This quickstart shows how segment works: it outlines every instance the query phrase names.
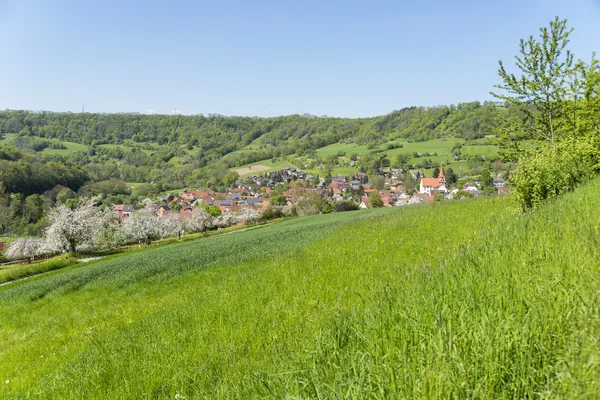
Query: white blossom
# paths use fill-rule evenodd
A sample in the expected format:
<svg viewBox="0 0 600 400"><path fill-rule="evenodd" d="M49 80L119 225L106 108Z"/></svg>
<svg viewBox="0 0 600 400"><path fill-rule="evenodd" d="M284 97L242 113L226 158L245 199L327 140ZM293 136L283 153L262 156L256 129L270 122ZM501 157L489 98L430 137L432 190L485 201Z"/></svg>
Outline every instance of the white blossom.
<svg viewBox="0 0 600 400"><path fill-rule="evenodd" d="M121 230L127 243L133 243L142 242L149 244L154 240L164 237L166 231L164 225L158 216L143 212L135 212L122 223Z"/></svg>
<svg viewBox="0 0 600 400"><path fill-rule="evenodd" d="M27 238L21 238L11 243L5 253L6 258L10 260L20 260L25 259L30 260L34 258L38 254L38 250L42 245L43 241L41 239Z"/></svg>
<svg viewBox="0 0 600 400"><path fill-rule="evenodd" d="M43 247L46 252L57 253L67 251L74 252L78 250L89 249L94 248L93 239L102 222L102 217L97 207L95 207L92 201L85 201L74 209L69 208L64 205L60 205L52 210L48 215L48 220L50 225L45 232L45 242Z"/></svg>
<svg viewBox="0 0 600 400"><path fill-rule="evenodd" d="M229 227L237 223L237 219L235 215L234 214L230 212L226 212L216 218L214 223L216 227L222 228Z"/></svg>
<svg viewBox="0 0 600 400"><path fill-rule="evenodd" d="M173 236L179 233L183 230L183 224L181 219L179 215L175 214L170 214L161 219L163 226L163 231L162 233L163 237Z"/></svg>
<svg viewBox="0 0 600 400"><path fill-rule="evenodd" d="M238 214L237 216L239 220L247 222L247 223L251 223L256 222L261 218L262 214L252 207L244 207Z"/></svg>
<svg viewBox="0 0 600 400"><path fill-rule="evenodd" d="M191 232L203 232L215 225L214 224L214 218L203 209L199 208L199 209L194 210L192 217L184 221L184 227L186 231Z"/></svg>

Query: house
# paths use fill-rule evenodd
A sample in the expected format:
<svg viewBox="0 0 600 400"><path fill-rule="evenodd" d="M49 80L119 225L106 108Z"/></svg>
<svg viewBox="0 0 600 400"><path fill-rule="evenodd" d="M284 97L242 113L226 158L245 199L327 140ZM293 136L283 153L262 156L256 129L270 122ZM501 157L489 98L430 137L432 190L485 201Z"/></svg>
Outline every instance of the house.
<svg viewBox="0 0 600 400"><path fill-rule="evenodd" d="M165 217L165 216L170 214L173 212L168 205L164 205L160 206L157 212L158 216L161 218Z"/></svg>
<svg viewBox="0 0 600 400"><path fill-rule="evenodd" d="M157 214L160 207L159 205L153 204L147 204L144 209L147 212L151 214L155 215Z"/></svg>
<svg viewBox="0 0 600 400"><path fill-rule="evenodd" d="M246 204L252 206L259 207L261 206L263 201L262 200L261 198L249 198L246 200Z"/></svg>
<svg viewBox="0 0 600 400"><path fill-rule="evenodd" d="M508 187L498 187L497 190L499 195L504 195L509 194L511 193L511 189Z"/></svg>
<svg viewBox="0 0 600 400"><path fill-rule="evenodd" d="M466 192L469 192L476 196L479 195L479 189L475 184L471 182L468 182L464 185L462 190Z"/></svg>
<svg viewBox="0 0 600 400"><path fill-rule="evenodd" d="M114 206L114 212L118 214L121 218L123 220L129 217L134 211L134 206L132 205L127 205L119 204Z"/></svg>
<svg viewBox="0 0 600 400"><path fill-rule="evenodd" d="M184 191L179 197L184 201L189 202L194 201L196 198L196 196L190 192L186 191Z"/></svg>
<svg viewBox="0 0 600 400"><path fill-rule="evenodd" d="M495 178L493 178L493 185L498 188L503 187L504 187L505 181L503 178L499 177Z"/></svg>
<svg viewBox="0 0 600 400"><path fill-rule="evenodd" d="M354 190L358 190L361 185L361 182L358 180L351 180L349 183L349 184Z"/></svg>
<svg viewBox="0 0 600 400"><path fill-rule="evenodd" d="M394 193L400 193L405 191L405 186L403 182L401 181L397 181L399 182L395 182L390 185L390 190Z"/></svg>
<svg viewBox="0 0 600 400"><path fill-rule="evenodd" d="M334 176L331 178L332 182L341 183L345 183L346 181L346 177L338 174L339 175Z"/></svg>
<svg viewBox="0 0 600 400"><path fill-rule="evenodd" d="M421 178L419 193L424 194L432 195L436 193L447 193L445 176L442 168L441 167L439 175L437 178Z"/></svg>
<svg viewBox="0 0 600 400"><path fill-rule="evenodd" d="M360 205L359 206L360 209L368 209L372 208L371 205L369 198L366 196L362 196Z"/></svg>
<svg viewBox="0 0 600 400"><path fill-rule="evenodd" d="M195 207L187 206L181 209L179 213L182 218L190 218L193 216L194 208Z"/></svg>
<svg viewBox="0 0 600 400"><path fill-rule="evenodd" d="M430 194L424 193L414 193L412 197L413 201L411 204L415 204L418 202L433 202L434 200L434 196Z"/></svg>

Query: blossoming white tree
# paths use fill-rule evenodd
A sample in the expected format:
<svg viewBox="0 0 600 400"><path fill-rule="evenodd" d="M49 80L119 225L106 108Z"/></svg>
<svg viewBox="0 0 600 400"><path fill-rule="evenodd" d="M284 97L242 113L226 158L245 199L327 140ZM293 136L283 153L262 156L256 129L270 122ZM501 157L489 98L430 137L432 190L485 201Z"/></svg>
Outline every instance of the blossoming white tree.
<svg viewBox="0 0 600 400"><path fill-rule="evenodd" d="M214 226L214 218L208 213L203 209L200 208L195 210L191 218L184 221L184 227L186 231L191 232L204 232L210 227Z"/></svg>
<svg viewBox="0 0 600 400"><path fill-rule="evenodd" d="M6 258L10 260L24 260L22 259L32 260L38 253L43 241L41 239L27 238L21 238L11 243L5 253Z"/></svg>
<svg viewBox="0 0 600 400"><path fill-rule="evenodd" d="M100 213L100 222L98 230L94 235L93 241L96 248L106 250L113 250L124 244L125 240L121 227L121 216L108 207Z"/></svg>
<svg viewBox="0 0 600 400"><path fill-rule="evenodd" d="M247 223L253 223L258 221L261 218L262 214L252 207L245 207L238 213L237 217L239 220L244 221Z"/></svg>
<svg viewBox="0 0 600 400"><path fill-rule="evenodd" d="M237 219L235 215L231 212L226 212L215 219L214 225L220 228L230 227L231 226L237 223Z"/></svg>
<svg viewBox="0 0 600 400"><path fill-rule="evenodd" d="M100 226L102 221L100 212L98 208L94 206L93 201L87 200L75 208L71 209L64 205L60 205L49 212L48 219L50 225L45 232L45 237L44 250L50 253L58 253L66 251L73 252L84 249L94 248L93 238Z"/></svg>
<svg viewBox="0 0 600 400"><path fill-rule="evenodd" d="M127 243L133 243L142 242L149 244L154 240L160 239L165 236L165 226L159 217L145 212L136 212L122 223L121 228L124 238Z"/></svg>
<svg viewBox="0 0 600 400"><path fill-rule="evenodd" d="M161 219L163 226L163 231L162 233L163 237L173 236L180 234L183 229L183 223L179 215L175 214L171 214Z"/></svg>

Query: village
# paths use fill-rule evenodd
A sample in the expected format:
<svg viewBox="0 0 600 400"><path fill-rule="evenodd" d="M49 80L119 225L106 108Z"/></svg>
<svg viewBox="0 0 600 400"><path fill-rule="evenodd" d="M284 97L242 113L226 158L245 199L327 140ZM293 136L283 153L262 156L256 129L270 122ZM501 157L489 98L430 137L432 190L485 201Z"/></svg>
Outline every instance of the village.
<svg viewBox="0 0 600 400"><path fill-rule="evenodd" d="M138 210L155 215L161 218L169 217L192 218L196 209L201 208L214 216L232 214L237 216L238 224L245 224L244 211L251 210L257 213L263 213L267 210L275 211L271 215L304 215L380 207L401 206L478 196L483 193L481 180L477 179L465 182L459 187L453 183L448 183L442 166L436 177L427 177L420 171L411 172L401 169L391 169L369 178L364 172L359 172L351 177L336 175L326 179L291 168L238 179L235 187L198 190L185 190L177 194L170 194L153 199L145 198L138 206L123 204L114 205L114 210L124 220ZM492 179L493 193L499 195L508 194L510 190L501 176ZM407 190L407 186L403 180L408 174L418 185L412 190ZM312 207L299 209L300 203L313 202ZM349 207L335 207L343 203Z"/></svg>

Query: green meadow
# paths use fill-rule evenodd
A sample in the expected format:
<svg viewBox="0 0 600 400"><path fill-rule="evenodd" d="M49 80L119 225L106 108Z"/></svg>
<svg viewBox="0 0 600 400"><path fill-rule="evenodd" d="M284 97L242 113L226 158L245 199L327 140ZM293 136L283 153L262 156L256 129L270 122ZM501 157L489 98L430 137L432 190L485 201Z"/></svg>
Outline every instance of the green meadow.
<svg viewBox="0 0 600 400"><path fill-rule="evenodd" d="M600 180L595 181L530 213L519 213L511 198L491 198L400 208L389 208L305 217L233 235L223 235L158 247L55 272L0 288L0 398L10 398L187 398L596 398L600 395L599 300L600 221L595 211L600 207Z"/></svg>

